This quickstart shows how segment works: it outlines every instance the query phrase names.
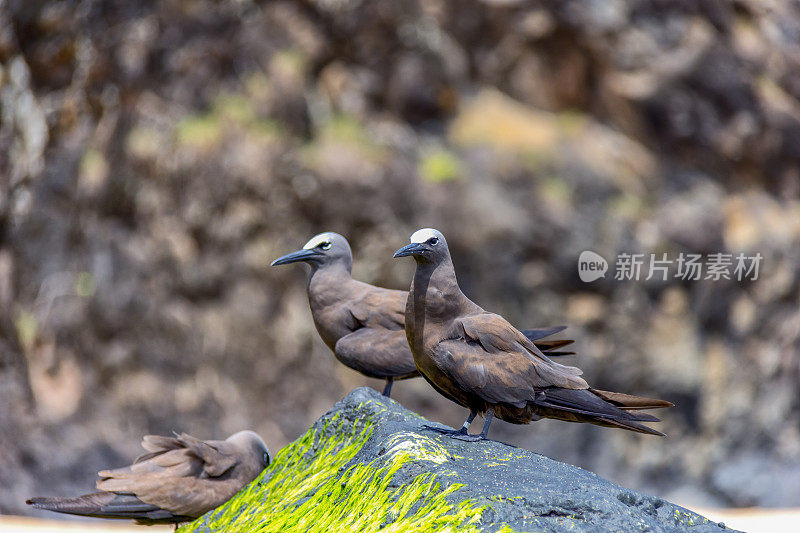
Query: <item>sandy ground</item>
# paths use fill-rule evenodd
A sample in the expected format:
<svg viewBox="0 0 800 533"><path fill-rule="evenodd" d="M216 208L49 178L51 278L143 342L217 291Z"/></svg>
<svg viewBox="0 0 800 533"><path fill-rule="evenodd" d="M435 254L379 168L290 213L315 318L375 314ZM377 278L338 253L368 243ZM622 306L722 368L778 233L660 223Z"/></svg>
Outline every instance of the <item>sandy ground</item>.
<svg viewBox="0 0 800 533"><path fill-rule="evenodd" d="M173 526L154 526L148 527L138 526L133 523L119 522L112 522L100 519L80 520L69 520L43 519L9 515L0 516L0 533L44 533L67 532L108 533L150 533L169 532L173 531Z"/></svg>
<svg viewBox="0 0 800 533"><path fill-rule="evenodd" d="M46 533L69 532L108 533L154 533L172 531L172 526L160 526L144 527L130 524L96 520L83 521L71 520L42 519L16 516L0 516L0 533ZM750 533L797 533L800 529L800 509L701 509L693 509L710 519L723 522L729 527Z"/></svg>
<svg viewBox="0 0 800 533"><path fill-rule="evenodd" d="M712 520L723 522L730 528L751 533L795 533L800 532L800 509L769 509L753 508L731 509L713 509L695 508L694 511Z"/></svg>

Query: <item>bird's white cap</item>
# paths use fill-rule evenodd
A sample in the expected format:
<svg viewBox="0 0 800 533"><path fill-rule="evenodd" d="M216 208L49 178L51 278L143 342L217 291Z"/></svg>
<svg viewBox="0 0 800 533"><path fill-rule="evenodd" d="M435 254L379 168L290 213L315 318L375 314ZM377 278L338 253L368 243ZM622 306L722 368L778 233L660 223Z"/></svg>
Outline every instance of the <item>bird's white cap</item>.
<svg viewBox="0 0 800 533"><path fill-rule="evenodd" d="M423 243L434 237L441 239L442 235L438 230L431 228L425 228L418 230L411 235L410 240L411 244L416 244Z"/></svg>
<svg viewBox="0 0 800 533"><path fill-rule="evenodd" d="M311 238L302 248L308 250L315 248L321 244L328 243L332 242L333 234L329 232L325 232L317 235Z"/></svg>

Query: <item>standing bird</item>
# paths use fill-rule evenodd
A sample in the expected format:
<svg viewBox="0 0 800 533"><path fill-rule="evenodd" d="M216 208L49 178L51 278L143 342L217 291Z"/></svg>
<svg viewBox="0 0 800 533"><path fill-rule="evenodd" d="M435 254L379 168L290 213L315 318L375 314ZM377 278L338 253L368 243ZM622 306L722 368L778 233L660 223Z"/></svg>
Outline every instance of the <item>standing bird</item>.
<svg viewBox="0 0 800 533"><path fill-rule="evenodd" d="M655 417L637 410L673 406L670 402L589 388L580 369L553 362L529 339L500 316L486 311L466 297L459 288L446 240L438 230L420 229L411 236L411 243L396 252L393 257L414 256L416 269L405 311L406 334L417 367L425 378L439 393L471 411L460 431L444 431L463 440L478 440L486 438L493 415L510 423L522 424L546 417L575 422L584 422L662 436L663 434L640 423L660 421ZM469 435L466 431L477 414L485 415L485 424L480 435Z"/></svg>
<svg viewBox="0 0 800 533"><path fill-rule="evenodd" d="M387 380L382 395L390 396L393 381L420 376L406 339L405 324L405 311L408 292L381 288L355 280L351 277L352 253L348 241L341 235L330 231L315 236L305 244L303 248L274 260L272 266L304 262L311 266L307 286L308 299L315 326L322 339L341 363L369 377ZM526 334L552 355L565 355L573 352L557 351L572 340L538 340L565 329L557 328L524 330Z"/></svg>
<svg viewBox="0 0 800 533"><path fill-rule="evenodd" d="M33 498L25 503L38 508L62 513L103 518L132 519L141 524L175 524L191 521L226 502L261 473L270 463L269 451L263 440L253 431L241 431L222 441L204 441L186 434L169 437L150 435L143 437L142 445L148 453L137 458L132 465L123 468L99 471L96 487L101 491L72 498L46 497Z"/></svg>

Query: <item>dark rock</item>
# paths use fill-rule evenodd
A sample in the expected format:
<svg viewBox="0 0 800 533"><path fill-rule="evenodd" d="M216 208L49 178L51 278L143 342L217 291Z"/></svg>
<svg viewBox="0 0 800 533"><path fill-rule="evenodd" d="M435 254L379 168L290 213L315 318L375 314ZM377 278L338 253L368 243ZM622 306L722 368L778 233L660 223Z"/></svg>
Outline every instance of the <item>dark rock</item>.
<svg viewBox="0 0 800 533"><path fill-rule="evenodd" d="M688 531L707 532L725 530L724 526L661 499L618 486L588 471L497 441L466 442L443 435L432 429L445 426L430 422L369 388L358 388L339 402L310 429L315 439L302 459L312 463L334 461L337 454L322 454L327 442L347 435L339 450L346 450L362 431L368 431L369 435L352 458L330 478L317 473L315 479L318 484L307 489L310 494L333 486L345 489L326 513L346 517L350 499L362 497L362 487L348 484L347 474L357 465L369 465L377 470L392 466L399 456L411 457L395 472L385 491L401 491L423 476L433 474L442 491L455 484L463 485L447 496L451 509L460 509L459 517L474 518L469 524L485 531L513 530L536 531L636 531L665 532ZM268 506L268 494L254 497L250 489L189 527L196 531L235 529L254 519L276 520L274 513L292 513L305 500L293 502L281 501L280 508ZM296 466L291 461L292 454L281 452L262 478L253 483L281 488L287 485L280 477L289 477ZM395 515L369 503L359 502L362 513L386 513L386 517L371 517L385 525L402 525L406 514ZM464 505L473 510L471 515L462 515ZM442 517L438 515L427 517L432 521ZM400 497L401 492L393 492L393 498Z"/></svg>

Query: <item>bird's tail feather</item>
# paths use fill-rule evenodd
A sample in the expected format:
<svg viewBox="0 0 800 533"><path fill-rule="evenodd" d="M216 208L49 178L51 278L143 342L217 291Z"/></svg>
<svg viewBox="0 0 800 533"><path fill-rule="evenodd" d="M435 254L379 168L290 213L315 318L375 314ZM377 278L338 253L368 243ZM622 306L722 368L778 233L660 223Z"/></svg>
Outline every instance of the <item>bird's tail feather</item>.
<svg viewBox="0 0 800 533"><path fill-rule="evenodd" d="M36 508L48 510L62 513L84 515L88 516L100 512L102 508L113 500L115 495L111 493L94 493L72 498L50 497L36 497L26 501L26 503Z"/></svg>
<svg viewBox="0 0 800 533"><path fill-rule="evenodd" d="M564 326L557 326L549 328L520 330L526 337L535 344L537 348L549 356L573 355L576 352L557 350L572 343L575 341L569 339L547 340L542 340L543 338L560 332L567 328Z"/></svg>
<svg viewBox="0 0 800 533"><path fill-rule="evenodd" d="M642 424L639 422L659 422L658 418L648 413L644 413L631 407L624 409L608 401L592 389L569 389L555 387L544 389L542 396L537 396L535 402L538 406L546 408L552 415L560 412L568 414L563 419L616 427L633 431L663 436L661 432L657 431ZM644 405L649 405L660 400L641 399L650 401L650 403L640 402Z"/></svg>
<svg viewBox="0 0 800 533"><path fill-rule="evenodd" d="M521 330L524 335L533 341L558 333L566 329L568 326L554 326L556 327L545 328L541 328L529 329Z"/></svg>
<svg viewBox="0 0 800 533"><path fill-rule="evenodd" d="M666 401L657 399L642 397L621 393L606 391L595 389L589 389L593 394L623 410L636 410L651 409L673 407L673 403Z"/></svg>
<svg viewBox="0 0 800 533"><path fill-rule="evenodd" d="M665 437L666 435L663 433L647 426L633 421L627 420L609 419L599 418L598 420L604 422L608 425L640 433L648 434Z"/></svg>
<svg viewBox="0 0 800 533"><path fill-rule="evenodd" d="M142 501L132 494L120 494L109 492L99 492L71 498L49 497L37 497L26 501L27 504L37 508L61 513L102 518L131 519L144 523L165 522L180 522L192 519L174 515L168 511Z"/></svg>
<svg viewBox="0 0 800 533"><path fill-rule="evenodd" d="M549 356L570 355L574 355L575 351L560 350L558 349L571 344L575 341L568 339L560 339L556 340L540 340L534 341L534 344L544 353Z"/></svg>

